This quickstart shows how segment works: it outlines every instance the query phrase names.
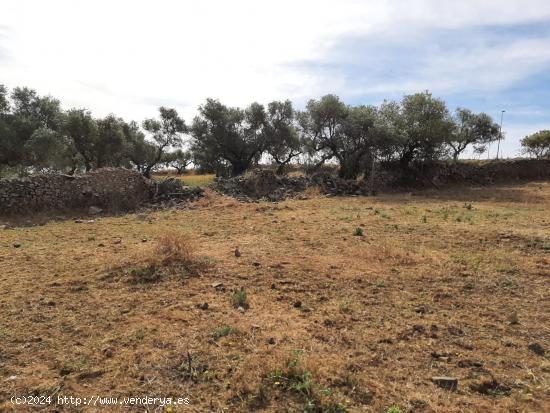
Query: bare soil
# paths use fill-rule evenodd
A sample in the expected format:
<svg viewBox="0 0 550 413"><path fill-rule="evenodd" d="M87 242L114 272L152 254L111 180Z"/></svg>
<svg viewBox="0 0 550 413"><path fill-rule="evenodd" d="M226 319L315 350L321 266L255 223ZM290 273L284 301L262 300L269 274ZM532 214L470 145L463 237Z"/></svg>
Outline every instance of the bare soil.
<svg viewBox="0 0 550 413"><path fill-rule="evenodd" d="M0 411L366 412L550 412L550 182L522 184L364 197L312 197L307 200L247 204L210 192L184 210L169 210L95 219L90 222L51 222L41 226L0 230ZM130 396L189 397L189 404L176 407L133 406L13 406L12 395L51 395L119 397ZM157 259L159 239L168 234L190 241L197 267ZM439 376L457 379L457 386L445 387ZM246 305L239 307L241 288L246 292Z"/></svg>

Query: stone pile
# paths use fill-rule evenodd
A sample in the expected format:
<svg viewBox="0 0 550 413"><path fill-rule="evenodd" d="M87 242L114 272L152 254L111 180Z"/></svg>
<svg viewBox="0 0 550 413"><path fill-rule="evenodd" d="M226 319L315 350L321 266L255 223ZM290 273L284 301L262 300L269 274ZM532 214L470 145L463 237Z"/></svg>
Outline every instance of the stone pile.
<svg viewBox="0 0 550 413"><path fill-rule="evenodd" d="M28 178L0 180L0 214L7 215L41 211L87 209L93 206L98 208L118 211L133 209L149 200L151 193L151 183L138 172L120 168L106 168L80 175L45 174L35 175Z"/></svg>
<svg viewBox="0 0 550 413"><path fill-rule="evenodd" d="M176 203L192 201L196 200L203 196L204 188L196 187L191 187L183 185L182 181L174 178L170 178L159 182L155 182L151 202L156 203Z"/></svg>
<svg viewBox="0 0 550 413"><path fill-rule="evenodd" d="M333 196L366 195L369 195L371 191L367 182L362 180L349 180L343 179L326 172L314 174L309 178L309 186L318 186L322 193Z"/></svg>
<svg viewBox="0 0 550 413"><path fill-rule="evenodd" d="M259 170L236 177L230 178L217 178L211 187L215 190L226 195L232 196L244 202L252 202L260 200L278 201L290 198L305 198L304 192L307 188L314 187L320 188L321 193L334 196L339 195L368 195L369 191L366 184L361 181L341 179L328 173L321 173L310 176L280 176L269 170Z"/></svg>
<svg viewBox="0 0 550 413"><path fill-rule="evenodd" d="M202 196L202 189L186 187L179 180L173 179L157 182L148 179L138 172L122 168L105 168L79 175L45 174L35 175L28 178L0 180L0 215L21 215L34 212L53 211L86 211L93 216L105 211L110 212L118 212L134 210L140 207L152 204L171 204L195 200Z"/></svg>

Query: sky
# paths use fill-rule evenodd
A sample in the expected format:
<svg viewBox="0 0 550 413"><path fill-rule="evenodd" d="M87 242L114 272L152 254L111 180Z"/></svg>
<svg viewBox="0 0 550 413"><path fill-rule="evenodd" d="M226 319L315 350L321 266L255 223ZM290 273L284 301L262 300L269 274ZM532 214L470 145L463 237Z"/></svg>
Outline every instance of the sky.
<svg viewBox="0 0 550 413"><path fill-rule="evenodd" d="M385 99L399 99L406 94L427 90L446 101L451 111L460 106L488 113L498 122L504 109L502 150L505 157L518 156L521 138L540 129L550 129L550 1L546 0L433 0L339 0L230 0L157 0L153 1L129 0L0 0L0 83L8 87L27 86L60 99L65 108L75 107L90 109L96 117L113 113L128 120L141 120L156 116L159 106L175 107L188 122L196 115L198 106L208 97L217 98L227 105L245 106L255 101L265 104L272 100L289 99L300 109L310 99L334 92L349 104L379 104ZM496 146L482 157L496 155Z"/></svg>

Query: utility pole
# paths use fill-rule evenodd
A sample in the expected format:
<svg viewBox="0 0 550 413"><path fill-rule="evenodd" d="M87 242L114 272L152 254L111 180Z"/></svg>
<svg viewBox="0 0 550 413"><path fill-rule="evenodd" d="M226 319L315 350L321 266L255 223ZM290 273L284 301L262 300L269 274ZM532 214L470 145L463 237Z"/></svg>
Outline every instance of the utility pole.
<svg viewBox="0 0 550 413"><path fill-rule="evenodd" d="M500 143L502 135L502 131L503 115L505 112L505 110L502 110L501 113L501 119L500 124L499 137L497 147L497 153L496 157L497 161L499 159L499 155Z"/></svg>

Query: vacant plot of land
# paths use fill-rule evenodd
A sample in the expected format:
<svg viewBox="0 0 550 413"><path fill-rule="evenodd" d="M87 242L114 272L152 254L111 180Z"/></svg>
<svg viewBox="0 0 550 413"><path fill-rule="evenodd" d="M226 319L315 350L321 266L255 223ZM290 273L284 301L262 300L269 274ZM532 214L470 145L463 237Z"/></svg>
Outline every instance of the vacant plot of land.
<svg viewBox="0 0 550 413"><path fill-rule="evenodd" d="M211 193L185 210L171 210L98 219L92 222L54 222L41 226L0 231L0 375L0 410L24 411L28 408L10 404L12 395L63 395L79 397L189 397L189 404L155 411L224 412L245 411L276 412L550 412L550 302L550 183L533 183L515 186L365 197L334 198L316 197L309 200L246 204ZM59 411L154 411L154 405L144 407L58 406ZM181 261L170 245L157 244L166 234L182 244L188 236L194 249ZM433 383L433 376L447 376L458 379L457 388L444 388L445 382Z"/></svg>

